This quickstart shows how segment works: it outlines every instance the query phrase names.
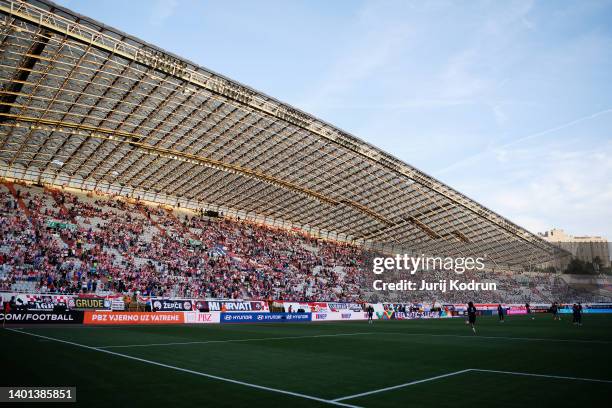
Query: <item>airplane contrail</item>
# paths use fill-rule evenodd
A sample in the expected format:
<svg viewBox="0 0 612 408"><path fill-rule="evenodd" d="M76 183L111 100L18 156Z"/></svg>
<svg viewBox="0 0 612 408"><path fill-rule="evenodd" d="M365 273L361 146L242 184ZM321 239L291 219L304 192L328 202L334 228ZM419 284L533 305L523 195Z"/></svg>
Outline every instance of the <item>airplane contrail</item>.
<svg viewBox="0 0 612 408"><path fill-rule="evenodd" d="M612 113L612 108L608 108L608 109L591 114L571 121L543 131L537 132L495 147L493 148L489 148L450 165L435 172L435 174L441 174L447 172L470 162L479 157L491 152L495 149L508 147L522 142L531 139L538 137L564 129L585 121L590 120L605 114Z"/></svg>

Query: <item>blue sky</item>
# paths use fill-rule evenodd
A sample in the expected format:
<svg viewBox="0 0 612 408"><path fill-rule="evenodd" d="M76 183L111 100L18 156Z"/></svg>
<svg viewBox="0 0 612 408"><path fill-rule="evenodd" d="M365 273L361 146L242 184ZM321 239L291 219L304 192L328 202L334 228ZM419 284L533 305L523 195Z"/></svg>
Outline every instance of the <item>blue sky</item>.
<svg viewBox="0 0 612 408"><path fill-rule="evenodd" d="M602 235L612 240L612 1L383 1L315 0L207 1L185 0L129 1L60 0L60 4L122 30L300 108L378 146L534 232L557 227L575 235Z"/></svg>

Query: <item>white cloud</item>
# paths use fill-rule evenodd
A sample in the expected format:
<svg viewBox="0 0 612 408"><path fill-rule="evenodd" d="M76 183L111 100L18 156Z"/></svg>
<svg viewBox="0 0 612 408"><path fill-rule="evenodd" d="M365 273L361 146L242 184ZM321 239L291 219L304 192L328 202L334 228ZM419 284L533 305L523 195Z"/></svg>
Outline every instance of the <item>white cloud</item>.
<svg viewBox="0 0 612 408"><path fill-rule="evenodd" d="M440 88L443 98L454 99L476 97L486 89L493 83L484 77L473 72L474 66L480 58L479 50L475 47L463 51L451 57L440 78L442 85Z"/></svg>
<svg viewBox="0 0 612 408"><path fill-rule="evenodd" d="M457 161L453 163L447 164L442 168L435 171L435 174L439 175L454 171L464 166L472 164L485 156L489 155L497 149L509 148L530 140L551 134L566 129L570 128L576 125L596 118L605 115L612 113L612 107L598 112L569 121L553 127L524 136L510 139L510 141L498 146L494 146Z"/></svg>
<svg viewBox="0 0 612 408"><path fill-rule="evenodd" d="M612 238L612 163L608 158L612 153L612 141L600 145L596 150L564 151L540 149L528 150L505 150L505 161L497 165L492 162L485 165L495 174L506 174L503 180L490 180L483 193L479 194L481 200L505 216L534 232L538 232L555 227L563 228L575 234L602 235Z"/></svg>
<svg viewBox="0 0 612 408"><path fill-rule="evenodd" d="M157 0L153 2L149 18L150 23L156 26L159 26L165 23L166 20L172 16L175 12L178 6L178 0Z"/></svg>
<svg viewBox="0 0 612 408"><path fill-rule="evenodd" d="M504 111L503 110L500 104L494 104L492 107L493 112L495 116L495 118L498 124L502 125L507 122L508 118Z"/></svg>
<svg viewBox="0 0 612 408"><path fill-rule="evenodd" d="M342 97L354 90L355 85L365 79L376 74L380 69L391 64L398 52L403 46L408 37L410 29L406 27L389 25L383 30L374 30L364 31L359 41L354 41L344 54L339 56L337 60L332 63L328 72L321 83L299 105L308 110L319 109L332 106L336 100L342 101L337 105L346 106Z"/></svg>

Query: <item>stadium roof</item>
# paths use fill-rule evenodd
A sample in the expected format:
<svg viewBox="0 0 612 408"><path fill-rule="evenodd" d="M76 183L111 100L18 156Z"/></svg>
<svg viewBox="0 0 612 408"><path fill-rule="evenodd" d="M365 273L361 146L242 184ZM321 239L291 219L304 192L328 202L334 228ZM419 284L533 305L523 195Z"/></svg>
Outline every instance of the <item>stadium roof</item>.
<svg viewBox="0 0 612 408"><path fill-rule="evenodd" d="M372 145L291 106L105 25L44 0L27 2L0 0L0 84L0 176L114 192L186 207L218 210L271 223L299 226L313 234L392 251L404 250L449 256L485 255L495 263L509 265L536 264L550 259L558 251L555 247L442 183Z"/></svg>

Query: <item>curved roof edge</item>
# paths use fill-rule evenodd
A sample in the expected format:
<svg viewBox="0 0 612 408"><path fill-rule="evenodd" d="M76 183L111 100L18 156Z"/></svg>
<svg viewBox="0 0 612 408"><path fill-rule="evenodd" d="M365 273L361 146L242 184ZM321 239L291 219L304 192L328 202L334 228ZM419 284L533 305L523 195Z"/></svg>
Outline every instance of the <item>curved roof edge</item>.
<svg viewBox="0 0 612 408"><path fill-rule="evenodd" d="M146 42L47 0L30 0L26 2L19 0L0 0L0 10L14 17L33 23L133 61L185 81L186 87L193 86L204 89L232 100L243 106L283 120L325 139L415 182L445 197L449 200L517 237L540 248L551 248L546 241L448 186L440 181L361 139L305 112L240 83Z"/></svg>

